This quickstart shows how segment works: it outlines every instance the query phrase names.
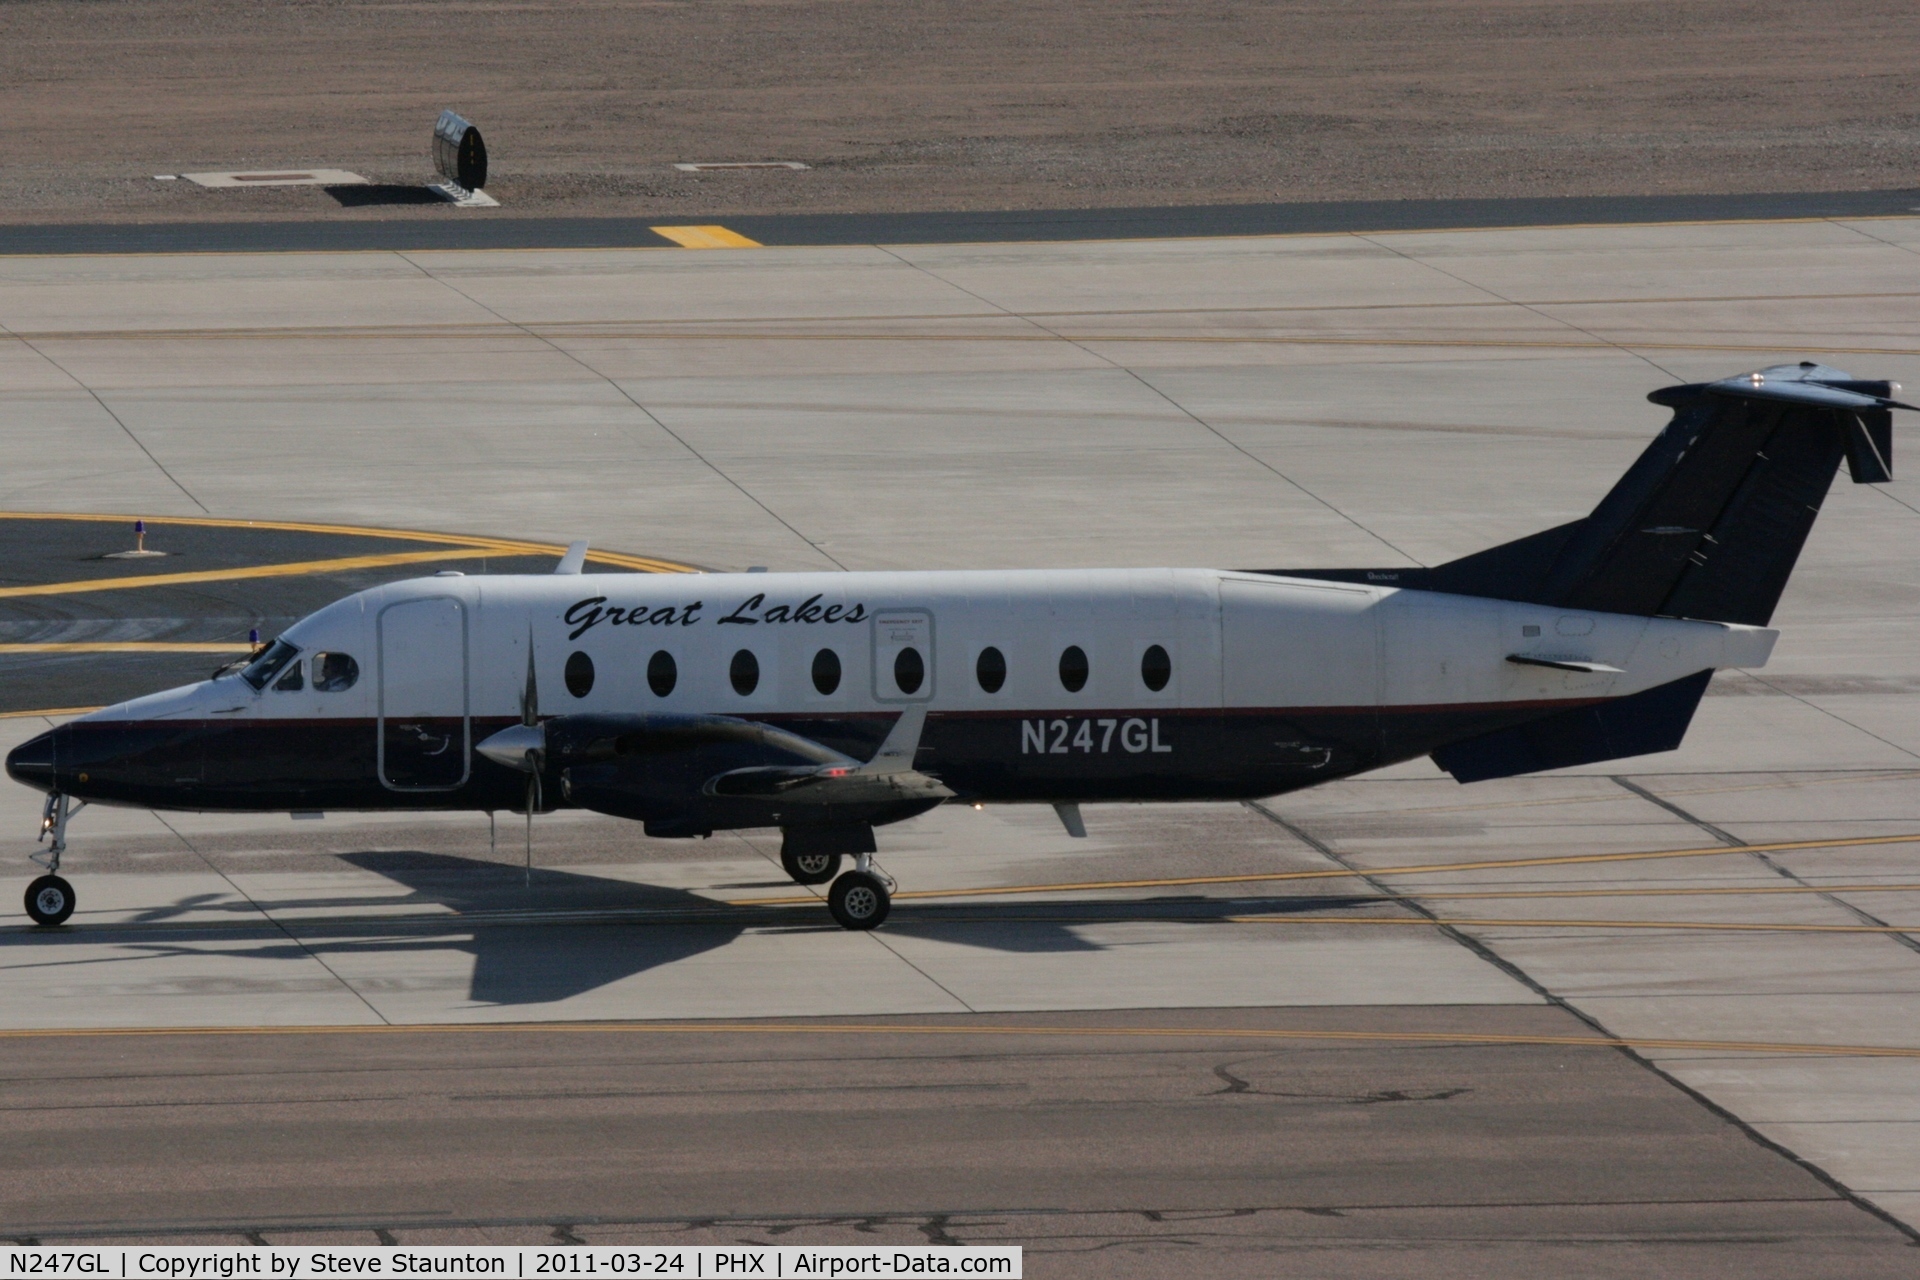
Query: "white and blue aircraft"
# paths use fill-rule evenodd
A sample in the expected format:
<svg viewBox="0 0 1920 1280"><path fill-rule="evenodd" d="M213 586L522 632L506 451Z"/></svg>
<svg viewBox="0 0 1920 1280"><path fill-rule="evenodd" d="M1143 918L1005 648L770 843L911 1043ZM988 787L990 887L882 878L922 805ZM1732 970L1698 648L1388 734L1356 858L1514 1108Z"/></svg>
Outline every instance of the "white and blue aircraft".
<svg viewBox="0 0 1920 1280"><path fill-rule="evenodd" d="M827 904L841 926L871 929L889 912L889 885L871 865L876 829L946 803L1052 803L1077 835L1080 802L1255 799L1427 755L1463 783L1676 748L1715 668L1762 666L1778 634L1766 625L1842 458L1857 483L1889 480L1895 386L1804 363L1652 393L1675 417L1588 517L1435 568L1368 570L1161 569L582 576L583 543L550 576L431 576L360 591L301 620L243 664L210 679L80 716L15 748L5 763L13 779L45 791L45 872L27 890L27 913L42 926L64 923L76 900L58 865L78 802L201 811L448 810L539 812L573 806L638 821L655 837L695 837L726 829L781 828L785 870L801 884L831 883Z"/></svg>

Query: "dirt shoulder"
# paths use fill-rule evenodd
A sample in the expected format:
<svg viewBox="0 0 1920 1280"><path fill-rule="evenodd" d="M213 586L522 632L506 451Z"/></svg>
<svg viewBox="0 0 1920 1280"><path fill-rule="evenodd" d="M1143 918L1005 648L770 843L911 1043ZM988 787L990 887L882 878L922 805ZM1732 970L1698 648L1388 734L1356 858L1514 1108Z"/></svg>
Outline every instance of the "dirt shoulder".
<svg viewBox="0 0 1920 1280"><path fill-rule="evenodd" d="M1664 0L1381 0L1286 4L1231 0L994 0L936 4L899 0L570 0L503 3L259 3L230 0L18 0L0 7L0 222L448 216L419 199L431 124L440 107L461 109L486 132L501 214L660 215L1099 207L1296 200L1874 189L1920 185L1920 6L1876 0ZM151 176L185 171L321 165L350 169L388 186L359 192L306 188L207 190ZM799 160L807 172L678 173L675 161Z"/></svg>

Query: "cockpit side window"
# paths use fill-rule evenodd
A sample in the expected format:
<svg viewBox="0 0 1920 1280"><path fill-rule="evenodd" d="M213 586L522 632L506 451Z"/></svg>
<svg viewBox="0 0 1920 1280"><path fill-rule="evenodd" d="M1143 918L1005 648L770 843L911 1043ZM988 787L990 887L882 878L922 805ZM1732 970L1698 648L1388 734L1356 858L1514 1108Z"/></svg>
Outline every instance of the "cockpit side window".
<svg viewBox="0 0 1920 1280"><path fill-rule="evenodd" d="M322 692L340 692L351 688L357 680L360 671L356 660L348 654L337 652L318 652L312 658L313 688Z"/></svg>
<svg viewBox="0 0 1920 1280"><path fill-rule="evenodd" d="M276 691L298 691L304 688L303 671L303 663L297 659L286 668L286 669L273 686Z"/></svg>
<svg viewBox="0 0 1920 1280"><path fill-rule="evenodd" d="M241 671L241 677L256 691L263 690L299 652L298 647L283 639L277 639Z"/></svg>

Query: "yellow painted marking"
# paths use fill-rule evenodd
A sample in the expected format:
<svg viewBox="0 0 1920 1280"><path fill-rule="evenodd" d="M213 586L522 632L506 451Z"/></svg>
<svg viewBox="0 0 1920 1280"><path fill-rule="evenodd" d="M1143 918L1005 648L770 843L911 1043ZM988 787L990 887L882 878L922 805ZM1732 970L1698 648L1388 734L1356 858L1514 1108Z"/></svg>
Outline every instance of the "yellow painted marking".
<svg viewBox="0 0 1920 1280"><path fill-rule="evenodd" d="M329 574L354 570L458 559L473 559L475 553L469 549L423 552L404 552L314 561L249 566L227 569L136 576L0 587L0 598L89 593L98 591L315 574Z"/></svg>
<svg viewBox="0 0 1920 1280"><path fill-rule="evenodd" d="M1418 893L1420 901L1442 900L1674 896L1900 892L1920 891L1920 883L1906 884L1885 884L1795 885L1737 887L1677 887L1570 890L1546 890ZM1382 897L1381 902L1399 901L1394 898Z"/></svg>
<svg viewBox="0 0 1920 1280"><path fill-rule="evenodd" d="M500 321L456 323L361 325L227 326L222 327L54 330L12 330L10 337L32 341L275 340L345 339L386 342L411 338L434 340L470 338L495 339L517 333L568 337L643 338L654 335L698 337L700 333L673 335L670 325L737 325L740 321L703 321L689 316L658 320L550 320L518 325ZM1264 316L1450 312L1464 310L1523 310L1527 308L1687 305L1773 302L1907 300L1920 297L1920 292L1901 291L1786 294L1560 298L1518 298L1514 300L1270 305L1260 306L1039 310L1007 314L1003 320L1064 319L1092 320L1147 317ZM919 322L975 322L991 318L977 311L820 315L770 314L752 317L755 325L882 322L891 325Z"/></svg>
<svg viewBox="0 0 1920 1280"><path fill-rule="evenodd" d="M1639 929L1691 931L1859 933L1868 934L1908 934L1920 932L1920 925L1902 926L1773 923L1563 919L1551 920L1401 917L1317 916L1292 915L1288 916L1229 916L1221 918L1229 923L1284 925L1365 925L1496 928Z"/></svg>
<svg viewBox="0 0 1920 1280"><path fill-rule="evenodd" d="M305 532L355 537L371 537L469 548L481 553L521 556L561 556L567 549L558 545L474 535L456 535L372 527L305 522L202 517L161 516L145 518L150 531L157 526L184 526ZM693 566L621 553L590 550L586 559L591 563L608 564L647 572L674 573L700 572ZM116 523L131 526L132 516L104 513L29 512L0 511L0 520L70 521Z"/></svg>
<svg viewBox="0 0 1920 1280"><path fill-rule="evenodd" d="M1696 787L1673 787L1659 793L1668 798L1741 793L1760 790L1778 790L1785 786L1797 789L1821 786L1887 781L1904 781L1920 778L1920 770L1893 770L1832 773L1799 777L1786 785L1776 779L1768 782ZM1637 801L1642 798L1623 789L1613 788L1603 792L1508 801L1414 806L1395 806L1385 809L1347 811L1351 813L1379 812L1398 815L1430 813L1477 812L1586 804L1614 803L1625 800ZM1794 770L1780 770L1779 775L1792 775Z"/></svg>
<svg viewBox="0 0 1920 1280"><path fill-rule="evenodd" d="M1662 1038L1450 1032L1305 1030L1262 1028L1081 1026L996 1024L970 1025L891 1023L737 1023L550 1022L546 1023L456 1023L287 1026L64 1028L3 1029L0 1039L94 1038L98 1037L507 1034L752 1035L798 1036L1055 1037L1110 1039L1179 1039L1513 1046L1698 1051L1864 1057L1920 1058L1920 1046L1695 1040Z"/></svg>
<svg viewBox="0 0 1920 1280"><path fill-rule="evenodd" d="M685 248L697 249L750 248L765 247L720 225L701 225L697 226L653 226L648 229Z"/></svg>
<svg viewBox="0 0 1920 1280"><path fill-rule="evenodd" d="M1008 331L970 334L878 331L651 330L564 335L575 342L592 338L712 343L717 341L942 344L1017 344L1244 345L1365 348L1603 351L1637 350L1774 356L1800 354L1906 357L1920 356L1920 347L1844 345L1808 345L1796 342L1772 343L1638 340L1628 335L1611 341L1604 338L1441 338L1304 334L1169 334L1045 332Z"/></svg>
<svg viewBox="0 0 1920 1280"><path fill-rule="evenodd" d="M21 653L219 653L250 652L253 646L244 641L234 642L42 642L0 643L0 654Z"/></svg>
<svg viewBox="0 0 1920 1280"><path fill-rule="evenodd" d="M38 717L54 717L86 714L104 709L102 706L83 706L81 707L47 708L34 710L10 711L0 711L0 719Z"/></svg>
<svg viewBox="0 0 1920 1280"><path fill-rule="evenodd" d="M894 901L1042 893L1292 881L1366 877L1397 877L1413 875L1733 855L1747 853L1858 847L1920 842L1920 832L1899 835L1765 843L1670 850L1557 856L1354 869L1332 869L1269 873L1004 886L903 892L892 895ZM813 895L727 901L729 906L780 905L819 901Z"/></svg>

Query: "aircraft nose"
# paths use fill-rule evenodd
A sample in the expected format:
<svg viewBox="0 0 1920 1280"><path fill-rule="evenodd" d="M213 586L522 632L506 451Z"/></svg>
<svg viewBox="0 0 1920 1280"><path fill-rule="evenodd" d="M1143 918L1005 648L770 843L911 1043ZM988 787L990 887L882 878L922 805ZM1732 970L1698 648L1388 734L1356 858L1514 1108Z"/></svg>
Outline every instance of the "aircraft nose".
<svg viewBox="0 0 1920 1280"><path fill-rule="evenodd" d="M48 790L53 789L55 776L55 730L49 730L16 747L8 754L5 767L8 775L19 782L39 789Z"/></svg>

